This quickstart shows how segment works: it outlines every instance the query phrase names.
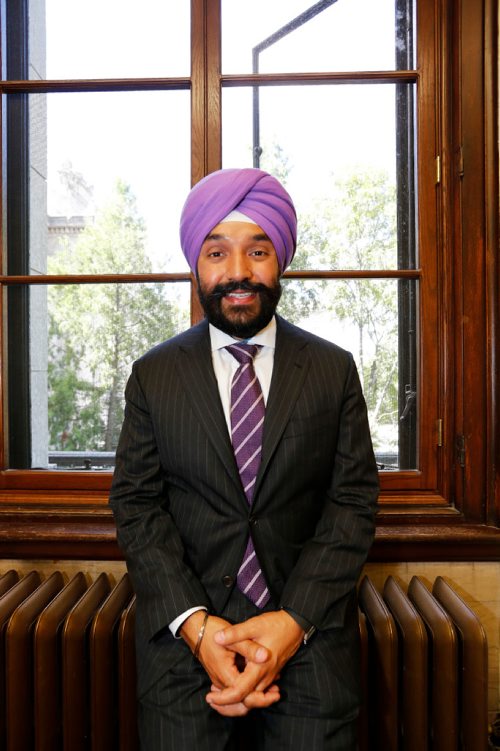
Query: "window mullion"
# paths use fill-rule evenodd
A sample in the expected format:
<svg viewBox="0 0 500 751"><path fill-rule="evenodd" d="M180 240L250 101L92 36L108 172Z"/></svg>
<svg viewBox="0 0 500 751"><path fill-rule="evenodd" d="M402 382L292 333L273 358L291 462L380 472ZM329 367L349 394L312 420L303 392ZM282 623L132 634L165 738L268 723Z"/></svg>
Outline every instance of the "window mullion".
<svg viewBox="0 0 500 751"><path fill-rule="evenodd" d="M447 20L438 13L440 0L431 0L418 3L417 68L419 72L417 118L418 148L417 157L418 203L418 264L424 271L419 285L418 304L416 319L419 347L416 368L418 423L417 443L418 447L418 464L422 472L422 487L429 490L434 489L443 496L442 475L438 466L447 448L438 448L438 419L442 418L439 399L441 385L444 381L439 348L436 344L440 336L446 334L443 328L438 329L438 314L444 310L442 282L438 270L443 254L443 215L444 209L442 185L436 185L435 159L441 148L440 95L439 83L443 74L443 59L441 47L441 36Z"/></svg>
<svg viewBox="0 0 500 751"><path fill-rule="evenodd" d="M414 122L415 110L413 88L400 84L396 88L396 144L398 268L410 269L416 267L415 204L415 160L416 144ZM399 469L412 469L416 455L417 421L417 369L414 354L418 345L415 340L416 335L417 295L415 285L402 281L398 285L399 335L399 398L398 411L400 416L399 425ZM414 64L413 35L404 28L396 29L396 39L406 41L403 46L396 45L396 69L410 70ZM414 18L413 0L397 0L396 24L402 26Z"/></svg>
<svg viewBox="0 0 500 751"><path fill-rule="evenodd" d="M29 273L29 247L30 243L29 202L29 103L27 94L14 94L6 97L6 139L9 146L9 156L6 166L6 185L9 198L6 215L7 233L7 260L9 272L23 275ZM7 294L7 345L9 369L8 408L9 419L8 428L8 465L21 468L31 466L31 426L29 316L29 287L24 285ZM27 2L9 3L6 12L8 44L6 58L7 78L21 80L28 78L28 13Z"/></svg>
<svg viewBox="0 0 500 751"><path fill-rule="evenodd" d="M193 185L207 174L221 167L221 96L220 85L221 53L220 0L192 0L192 27L191 31L192 47L192 109L192 156L191 177Z"/></svg>
<svg viewBox="0 0 500 751"><path fill-rule="evenodd" d="M220 82L221 64L221 23L220 0L192 0L191 9L192 76L191 83L192 143L191 180L193 185L207 174L221 167L222 158L221 119L221 86ZM191 320L194 324L204 316L197 295L193 278L191 293Z"/></svg>

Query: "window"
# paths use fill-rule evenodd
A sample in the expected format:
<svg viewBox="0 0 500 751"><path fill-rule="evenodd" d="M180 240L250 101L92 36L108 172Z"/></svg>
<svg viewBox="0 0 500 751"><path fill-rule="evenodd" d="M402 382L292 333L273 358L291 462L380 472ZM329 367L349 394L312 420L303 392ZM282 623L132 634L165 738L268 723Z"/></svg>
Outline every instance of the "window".
<svg viewBox="0 0 500 751"><path fill-rule="evenodd" d="M417 172L416 71L417 29L412 2L387 0L380 2L324 0L304 10L304 3L276 4L264 12L264 3L253 5L251 15L243 1L222 3L222 71L234 75L222 92L222 165L252 164L280 175L289 186L298 208L300 229L298 252L292 268L295 282L286 285L285 312L293 321L351 349L358 364L368 406L375 451L382 471L420 467L417 451L417 406L421 398L417 390L417 305L420 292L420 254L417 250L415 197ZM249 87L241 77L247 72L272 74L261 79L261 85ZM245 17L242 33L236 33L241 17ZM301 271L308 271L308 282L301 281ZM357 21L361 16L365 21L361 30Z"/></svg>
<svg viewBox="0 0 500 751"><path fill-rule="evenodd" d="M184 328L201 315L191 276L179 248L177 229L181 206L190 184L220 166L261 166L284 180L300 214L298 255L284 280L282 315L352 350L364 384L383 492L383 512L388 524L417 519L490 521L494 466L487 458L486 438L477 438L477 419L484 436L494 437L494 349L486 350L490 329L498 318L497 297L492 284L496 161L484 174L485 154L495 143L492 78L482 76L492 59L471 54L493 31L497 13L492 2L429 0L296 0L271 4L238 0L198 0L174 6L161 0L147 0L138 12L133 1L65 3L61 0L6 1L5 69L2 83L4 116L4 252L5 328L3 492L25 493L57 491L69 505L86 501L104 503L121 417L124 384L132 361L150 346ZM465 308L483 298L486 303L464 328ZM461 94L466 82L477 97L473 107ZM478 410L467 399L473 388Z"/></svg>

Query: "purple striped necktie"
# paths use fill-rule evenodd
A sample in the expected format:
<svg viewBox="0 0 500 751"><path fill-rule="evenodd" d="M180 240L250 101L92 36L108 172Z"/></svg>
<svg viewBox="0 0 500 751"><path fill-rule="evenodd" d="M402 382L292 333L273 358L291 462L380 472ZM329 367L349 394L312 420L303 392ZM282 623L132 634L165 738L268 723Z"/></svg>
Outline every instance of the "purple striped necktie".
<svg viewBox="0 0 500 751"><path fill-rule="evenodd" d="M232 444L243 487L248 503L252 504L255 482L261 459L263 426L265 413L265 406L260 383L255 373L253 360L260 346L244 343L239 343L225 347L238 362L239 366L233 377L231 388L231 424ZM251 536L249 536L242 563L237 575L237 582L239 590L258 607L263 608L270 597L263 573L257 558Z"/></svg>

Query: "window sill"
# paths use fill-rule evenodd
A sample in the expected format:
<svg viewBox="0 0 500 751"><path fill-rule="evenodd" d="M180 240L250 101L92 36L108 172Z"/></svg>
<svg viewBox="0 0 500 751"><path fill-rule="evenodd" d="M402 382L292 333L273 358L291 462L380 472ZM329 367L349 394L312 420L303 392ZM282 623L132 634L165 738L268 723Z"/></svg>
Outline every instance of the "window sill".
<svg viewBox="0 0 500 751"><path fill-rule="evenodd" d="M106 506L86 505L59 507L33 503L33 498L31 505L6 504L0 505L0 558L119 560L122 555L117 545L114 523L110 509ZM368 560L375 562L414 561L477 561L500 560L500 528L465 522L457 513L429 516L423 511L418 517L411 514L403 520L401 516L388 518L381 514L377 522L376 539Z"/></svg>

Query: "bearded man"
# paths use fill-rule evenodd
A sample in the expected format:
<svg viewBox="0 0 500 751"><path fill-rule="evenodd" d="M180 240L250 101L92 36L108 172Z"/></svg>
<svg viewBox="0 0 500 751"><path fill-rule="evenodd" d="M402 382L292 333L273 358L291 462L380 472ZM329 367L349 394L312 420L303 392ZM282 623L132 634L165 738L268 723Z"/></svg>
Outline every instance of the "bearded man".
<svg viewBox="0 0 500 751"><path fill-rule="evenodd" d="M206 320L149 351L135 363L126 390L126 407L110 500L116 520L118 537L137 597L136 635L140 746L148 751L234 749L235 732L243 722L252 749L341 750L356 749L356 721L360 699L356 583L373 539L378 483L365 406L353 357L348 352L283 320L275 311L281 294L280 279L293 257L296 245L296 213L290 196L274 177L258 169L224 169L206 176L189 193L181 216L181 246L196 279Z"/></svg>

